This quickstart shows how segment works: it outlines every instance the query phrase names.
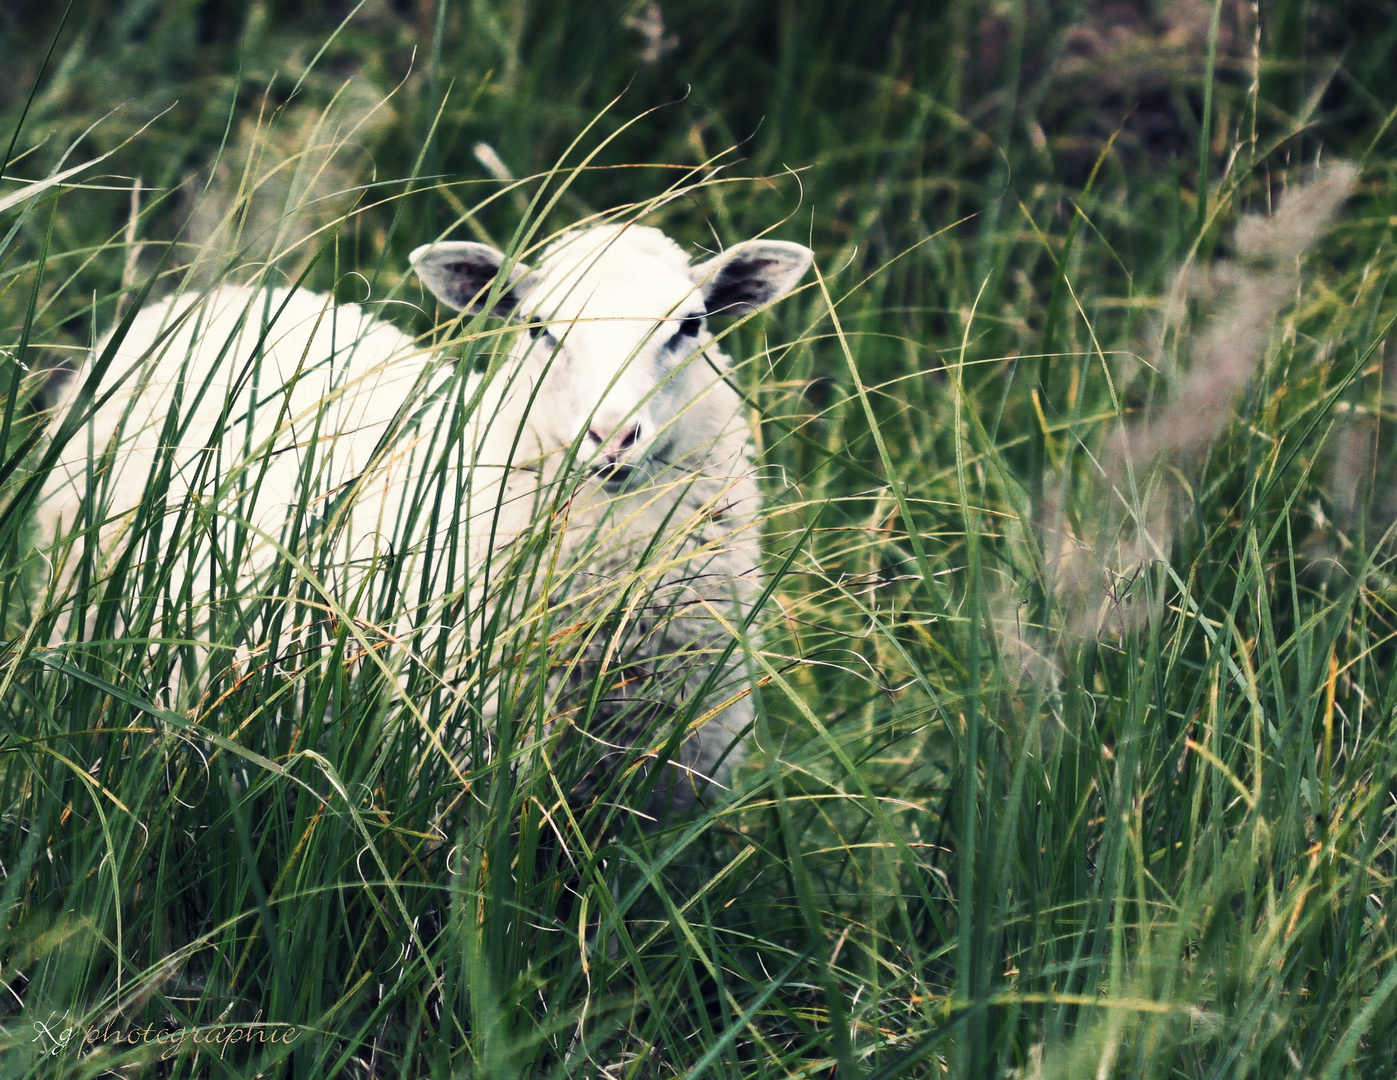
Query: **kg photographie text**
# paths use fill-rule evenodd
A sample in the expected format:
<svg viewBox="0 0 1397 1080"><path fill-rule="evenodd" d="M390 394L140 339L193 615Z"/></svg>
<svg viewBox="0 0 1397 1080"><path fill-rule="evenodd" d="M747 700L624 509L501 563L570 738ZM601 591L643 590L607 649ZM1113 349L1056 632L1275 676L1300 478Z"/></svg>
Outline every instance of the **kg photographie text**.
<svg viewBox="0 0 1397 1080"><path fill-rule="evenodd" d="M257 1017L251 1022L196 1027L176 1026L169 1023L152 1023L143 1027L121 1027L117 1019L103 1026L88 1027L84 1033L80 1026L68 1024L66 1015L58 1020L32 1022L37 1033L32 1042L40 1043L46 1055L55 1056L66 1050L86 1049L111 1043L122 1046L153 1045L161 1048L160 1059L172 1059L188 1046L199 1052L212 1052L215 1048L220 1059L225 1057L229 1047L244 1044L264 1045L269 1044L291 1045L300 1035L296 1026L284 1023L261 1022Z"/></svg>

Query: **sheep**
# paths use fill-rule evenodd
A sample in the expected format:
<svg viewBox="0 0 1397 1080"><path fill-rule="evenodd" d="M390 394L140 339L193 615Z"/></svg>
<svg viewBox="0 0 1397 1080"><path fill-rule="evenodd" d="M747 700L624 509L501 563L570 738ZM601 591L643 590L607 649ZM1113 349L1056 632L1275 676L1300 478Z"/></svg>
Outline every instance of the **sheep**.
<svg viewBox="0 0 1397 1080"><path fill-rule="evenodd" d="M484 243L445 241L416 248L409 264L433 296L465 317L488 311L509 321L483 370L462 371L447 349L425 348L362 306L292 289L226 286L153 304L139 312L115 352L113 368L133 381L94 409L84 439L65 449L45 484L36 518L58 566L54 589L63 592L65 539L98 544L99 576L139 540L146 558L160 558L161 527L244 534L234 567L194 545L162 566L165 591L216 606L205 582L270 594L269 568L291 562L323 607L393 641L435 620L458 629L465 654L489 620L519 618L537 597L516 554L526 537L550 544L547 604L572 605L582 625L608 614L622 629L581 642L576 659L551 678L560 713L578 713L577 691L605 668L606 696L591 703L589 732L599 770L655 723L670 754L669 769L653 786L649 807L688 808L712 785L723 787L742 758L753 715L743 653L731 639L760 593L760 495L754 471L752 430L706 321L711 314L750 314L792 291L813 260L806 246L766 238L736 245L697 265L659 229L628 224L583 227L559 236L532 269ZM441 563L450 549L464 552L466 587ZM455 491L459 504L432 513L433 494ZM78 403L82 375L69 385L65 407ZM695 713L700 689L720 704ZM141 505L151 489L168 492L156 505ZM698 730L672 730L680 715Z"/></svg>

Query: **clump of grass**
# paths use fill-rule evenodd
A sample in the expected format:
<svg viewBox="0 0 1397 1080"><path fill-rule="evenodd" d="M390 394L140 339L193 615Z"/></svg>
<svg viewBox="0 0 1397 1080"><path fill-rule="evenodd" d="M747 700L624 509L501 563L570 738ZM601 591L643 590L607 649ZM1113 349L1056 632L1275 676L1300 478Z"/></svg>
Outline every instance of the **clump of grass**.
<svg viewBox="0 0 1397 1080"><path fill-rule="evenodd" d="M177 96L177 111L107 160L117 178L30 191L4 208L0 300L6 315L0 545L6 604L0 674L0 1069L8 1075L90 1075L116 1068L167 1074L956 1077L1383 1076L1394 1051L1392 969L1392 556L1373 485L1350 488L1325 441L1335 417L1386 417L1382 372L1393 312L1390 222L1397 208L1385 125L1393 89L1378 30L1350 52L1338 99L1321 96L1328 29L1317 7L1282 3L1263 29L1253 95L1215 86L1210 144L1145 174L1109 149L1089 187L1060 182L1071 140L1009 57L989 95L971 99L972 7L903 18L892 4L729 11L661 4L674 49L647 66L643 32L554 0L530 11L491 5L362 11L339 30L307 21L200 25L183 7L77 12L16 144L24 176L40 176L93 118L85 80L128 90L130 104L77 147L82 161L110 149ZM583 770L546 741L555 634L610 633L601 612L570 620L543 596L495 639L510 668L473 685L506 687L493 714L430 675L441 661L384 668L350 628L299 600L274 636L266 596L227 594L273 655L214 678L202 713L149 692L192 638L147 612L75 647L52 649L20 498L44 461L41 359L75 354L188 272L184 174L240 160L259 108L319 118L349 74L392 88L395 124L359 128L373 172L339 133L285 153L351 163L323 189L296 185L267 222L277 246L208 245L209 272L297 272L314 247L313 287L417 300L403 274L405 251L448 228L503 243L656 193L762 125L727 175L772 181L699 185L656 217L694 246L732 242L799 208L786 227L812 236L827 278L760 322L729 330L763 440L770 602L741 652L762 686L754 756L726 800L658 830L640 827L626 784L580 804L565 797ZM1160 427L1157 376L1135 359L1190 250L1203 262L1236 215L1267 209L1273 182L1289 176L1291 204L1318 139L1362 164L1362 190L1311 242L1301 271L1250 264L1257 225L1237 232L1237 273L1289 283L1268 293L1204 415ZM1063 634L1042 526L1060 512L1062 528L1104 562L1148 527L1161 541L1135 576L1109 582L1107 601L1140 611L1105 634ZM48 1054L36 1021L59 1033L295 1025L297 1040L193 1052L164 1067L156 1044L101 1042ZM1118 475L1121 425L1159 458L1132 511L1167 483L1178 494L1168 522L1102 513L1103 477ZM611 140L588 170L561 153L637 71L634 87L581 144ZM1013 9L1024 50L1072 32ZM1190 329L1165 344L1205 343L1160 409L1182 400L1213 340ZM215 221L274 169L253 159L247 187L216 187ZM483 170L470 148L484 140L516 181ZM78 589L119 604L122 583L90 577ZM456 340L469 359L498 328L480 324ZM690 83L689 103L622 125ZM543 537L515 553L517 574L536 573ZM433 316L390 305L386 314L425 334ZM1306 572L1337 529L1329 575ZM798 199L780 165L803 168Z"/></svg>

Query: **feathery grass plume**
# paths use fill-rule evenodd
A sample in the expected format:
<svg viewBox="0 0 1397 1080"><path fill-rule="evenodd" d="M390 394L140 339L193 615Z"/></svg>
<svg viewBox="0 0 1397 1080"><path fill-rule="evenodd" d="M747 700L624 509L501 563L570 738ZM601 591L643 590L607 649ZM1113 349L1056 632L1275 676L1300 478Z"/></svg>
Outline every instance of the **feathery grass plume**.
<svg viewBox="0 0 1397 1080"><path fill-rule="evenodd" d="M1299 262L1329 224L1357 180L1357 167L1345 161L1317 167L1312 176L1286 193L1274 215L1245 215L1234 229L1235 257L1209 268L1208 282L1223 295L1209 327L1190 344L1183 329L1177 333L1192 357L1165 406L1155 413L1125 425L1111 438L1101 469L1109 494L1102 493L1090 544L1077 537L1061 511L1044 517L1059 524L1045 536L1045 559L1053 576L1053 591L1066 613L1066 627L1073 638L1117 634L1143 614L1132 606L1130 585L1148 563L1167 558L1179 523L1168 472L1192 461L1229 425L1234 402L1257 370L1282 308L1294 297L1299 283ZM1183 298L1198 283L1187 267L1177 275L1166 305L1166 317L1182 320Z"/></svg>
<svg viewBox="0 0 1397 1080"><path fill-rule="evenodd" d="M363 154L394 121L389 102L362 73L345 80L326 106L314 108L299 97L276 106L267 94L256 117L242 117L226 150L220 156L206 182L193 178L185 184L191 204L184 237L192 254L189 281L205 286L220 276L232 259L245 270L277 264L294 278L297 267L311 257L315 246L305 242L336 225L364 196L364 184L374 179L372 164Z"/></svg>
<svg viewBox="0 0 1397 1080"><path fill-rule="evenodd" d="M507 183L512 182L515 178L512 172L500 157L497 151L489 144L483 141L475 144L471 153L493 178L501 182Z"/></svg>
<svg viewBox="0 0 1397 1080"><path fill-rule="evenodd" d="M990 618L994 628L1005 673L1011 684L1034 684L1052 693L1059 687L1063 672L1054 652L1026 621L1025 602L1017 589L1007 586L999 590L990 607ZM1064 528L1062 549L1054 558L1045 553L1045 559L1060 579L1077 572L1073 564L1076 554L1070 531Z"/></svg>
<svg viewBox="0 0 1397 1080"><path fill-rule="evenodd" d="M1343 522L1345 526L1356 524L1358 515L1366 509L1365 504L1377 494L1376 470L1382 429L1381 414L1374 416L1359 414L1350 407L1347 415L1340 423L1328 443L1330 462L1327 490L1331 515L1318 506L1311 511L1317 529L1325 530L1333 523ZM1391 403L1382 402L1380 408Z"/></svg>
<svg viewBox="0 0 1397 1080"><path fill-rule="evenodd" d="M648 65L656 64L669 52L679 46L678 36L667 32L661 6L653 0L640 9L639 13L624 16L623 25L639 34L643 43L639 56L641 62Z"/></svg>
<svg viewBox="0 0 1397 1080"><path fill-rule="evenodd" d="M1163 411L1123 428L1116 444L1115 479L1119 482L1127 470L1144 468L1161 454L1173 454L1175 462L1195 454L1222 431L1230 418L1232 403L1252 376L1270 338L1276 317L1298 285L1298 261L1326 228L1357 180L1357 168L1348 162L1336 162L1318 168L1310 179L1286 193L1273 216L1247 215L1240 220L1233 234L1237 260L1215 269L1214 277L1228 292L1211 326L1192 349L1191 365Z"/></svg>
<svg viewBox="0 0 1397 1080"><path fill-rule="evenodd" d="M1365 549L1382 543L1397 522L1397 482L1393 473L1394 449L1393 416L1397 406L1397 350L1389 342L1383 362L1378 370L1379 386L1369 401L1336 402L1337 419L1334 432L1327 441L1329 464L1322 497L1312 501L1308 509L1314 530L1304 544L1312 576L1322 579L1332 571L1343 571L1342 556L1366 533Z"/></svg>

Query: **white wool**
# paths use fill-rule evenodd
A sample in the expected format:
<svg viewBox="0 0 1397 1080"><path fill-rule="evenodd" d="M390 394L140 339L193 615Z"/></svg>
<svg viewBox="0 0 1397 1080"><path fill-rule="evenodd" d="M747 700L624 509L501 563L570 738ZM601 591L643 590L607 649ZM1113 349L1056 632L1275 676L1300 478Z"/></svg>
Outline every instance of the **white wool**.
<svg viewBox="0 0 1397 1080"><path fill-rule="evenodd" d="M110 381L125 373L126 382L67 446L48 479L37 515L41 537L59 537L77 526L90 482L100 500L99 554L99 574L119 556L123 535L150 484L168 419L175 416L178 425L166 513L177 514L192 491L209 514L207 528L227 527L227 515L243 517L265 537L246 552L241 572L249 577L276 558L276 539L301 489L301 473L310 459L313 506L365 469L401 403L432 361L395 327L374 319L357 305L334 305L325 295L226 286L210 294L172 298L142 310L122 342L110 370ZM373 532L369 515L392 514L390 500L356 503L351 541ZM72 405L87 373L85 368L70 381L60 414ZM239 483L250 486L262 475L255 500L237 500ZM391 456L378 468L387 477L397 464ZM264 319L272 323L256 359Z"/></svg>
<svg viewBox="0 0 1397 1080"><path fill-rule="evenodd" d="M169 595L209 578L209 552L235 521L246 521L258 534L231 571L241 584L264 581L279 552L296 537L297 572L333 614L357 613L368 632L390 636L420 622L458 623L461 642L502 594L499 573L519 535L550 527L559 589L548 599L579 620L607 611L637 572L646 578L628 617L641 650L664 656L686 646L692 655L666 685L683 698L696 692L759 589L758 496L751 460L751 436L739 397L725 379L729 361L695 325L705 309L698 278L679 246L655 228L607 226L563 234L521 283L516 314L544 325L535 335L507 330L511 344L490 377L458 374L449 349L439 358L361 307L312 293L230 286L159 302L138 313L102 387L126 373L128 379L69 444L48 479L37 515L40 533L58 561L57 587L66 586L64 539L91 513L103 524L76 544L97 543L99 576L119 558L159 461L162 432L175 431L163 536L177 526L205 531L200 564L170 566ZM678 770L723 783L742 754L741 736L752 720L740 649L725 663L716 700L733 699L680 749ZM374 627L378 612L355 608L391 554L402 575L396 621ZM564 466L605 460L608 453L632 470L626 480L605 471L578 481ZM438 485L467 494L430 529L430 512ZM441 554L454 540L465 555L448 593ZM513 617L523 614L533 595L516 581L507 589ZM446 432L467 406L459 452L444 453ZM685 805L703 783L674 784L670 797ZM60 412L74 404L87 369L74 376ZM571 677L580 680L600 657L589 649ZM292 518L303 499L310 510L293 530ZM160 551L147 540L142 556L157 559ZM462 617L460 582L469 585Z"/></svg>
<svg viewBox="0 0 1397 1080"><path fill-rule="evenodd" d="M606 260L609 273L640 279L653 268L648 265L651 259L660 262L687 278L689 267L689 256L675 241L655 227L632 225L604 225L566 232L549 244L539 268L550 274L566 277L585 261L599 258Z"/></svg>

